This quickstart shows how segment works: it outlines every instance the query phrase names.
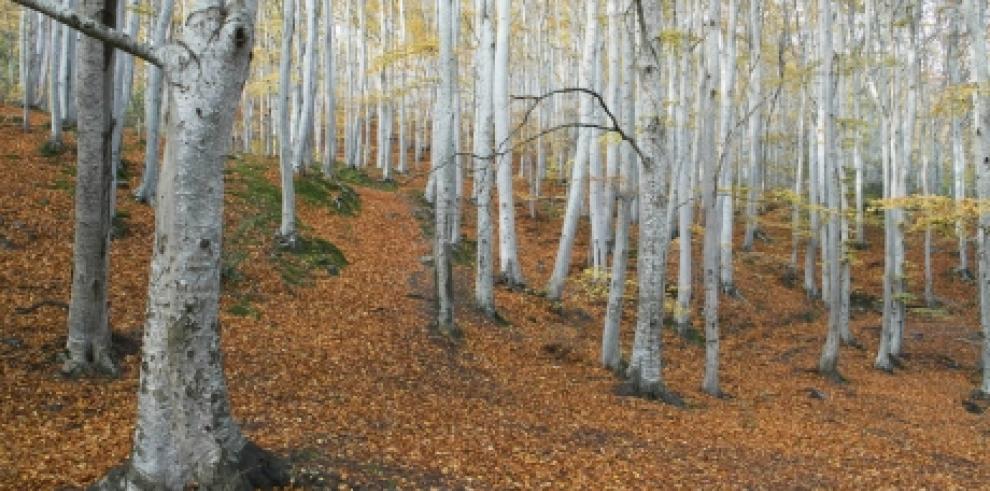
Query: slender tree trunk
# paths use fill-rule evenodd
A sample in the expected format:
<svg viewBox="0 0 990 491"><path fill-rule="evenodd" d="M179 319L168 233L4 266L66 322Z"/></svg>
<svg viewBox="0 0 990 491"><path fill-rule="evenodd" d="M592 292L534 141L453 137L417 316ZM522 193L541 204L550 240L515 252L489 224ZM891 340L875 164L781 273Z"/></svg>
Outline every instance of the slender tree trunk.
<svg viewBox="0 0 990 491"><path fill-rule="evenodd" d="M714 111L719 94L719 67L718 48L720 25L720 2L711 2L705 16L704 25L705 60L702 96L705 100L702 115L702 124L698 147L703 167L702 200L705 219L705 231L703 241L703 267L705 334L705 372L702 387L707 393L718 396L721 392L719 381L719 322L718 317L720 282L720 243L722 220L717 193L717 186L719 173L716 150L715 132L717 115Z"/></svg>
<svg viewBox="0 0 990 491"><path fill-rule="evenodd" d="M110 59L112 50L93 38L84 37L80 42L77 93L80 125L77 134L77 164L75 202L75 232L73 252L73 276L68 317L67 358L62 368L63 374L80 375L90 371L117 374L117 367L111 356L111 333L109 321L108 291L113 182L110 146L107 140L113 129L112 102L114 70ZM81 13L110 27L115 26L116 0L81 0Z"/></svg>
<svg viewBox="0 0 990 491"><path fill-rule="evenodd" d="M134 57L118 50L114 56L117 73L115 84L113 103L113 114L114 124L111 139L111 152L113 164L114 190L119 186L117 179L122 162L123 132L125 119L132 91L134 66ZM136 39L139 26L139 19L136 11L138 0L122 0L118 0L118 23L124 26L125 34L132 39ZM116 191L111 194L111 212L116 215ZM124 23L125 14L127 19Z"/></svg>
<svg viewBox="0 0 990 491"><path fill-rule="evenodd" d="M719 159L719 182L718 199L722 222L720 226L720 266L719 270L722 291L729 294L735 294L733 256L734 206L734 162L731 156L734 116L734 100L736 72L736 47L735 36L737 17L737 0L729 0L728 23L727 29L723 34L722 50L720 51L722 72L720 80L721 86L719 90L720 114L720 129L718 146L720 150Z"/></svg>
<svg viewBox="0 0 990 491"><path fill-rule="evenodd" d="M282 200L281 221L279 233L281 241L288 247L293 247L296 239L294 181L290 111L292 50L294 30L295 6L294 0L284 0L283 6L282 41L281 49L279 85L279 141Z"/></svg>
<svg viewBox="0 0 990 491"><path fill-rule="evenodd" d="M437 145L434 149L438 156L437 161L436 197L435 206L436 219L434 251L438 297L437 326L439 331L449 335L455 331L453 312L453 284L451 254L452 250L451 224L454 211L456 170L454 166L455 153L454 132L454 93L457 74L451 22L454 14L454 0L439 0L438 18L440 53L440 74L441 78L436 117L438 129Z"/></svg>
<svg viewBox="0 0 990 491"><path fill-rule="evenodd" d="M51 58L50 70L51 70L49 93L50 119L51 133L48 144L51 149L59 151L63 148L63 129L62 106L60 99L61 91L61 86L64 81L59 75L61 71L61 54L62 34L63 30L60 25L53 24L51 30L51 41L53 49L55 52Z"/></svg>
<svg viewBox="0 0 990 491"><path fill-rule="evenodd" d="M981 209L979 220L980 240L977 245L979 274L980 316L983 338L980 358L982 374L979 392L986 396L990 396L990 241L987 236L990 232L990 213ZM977 171L977 193L980 201L990 199L990 97L984 92L978 92L974 98L974 159ZM987 87L990 82L990 73L987 66L987 51L985 35L985 2L977 0L965 0L967 11L964 16L967 22L972 48L972 65L978 87Z"/></svg>
<svg viewBox="0 0 990 491"><path fill-rule="evenodd" d="M763 130L763 117L760 110L762 91L762 0L750 0L750 26L751 30L750 51L750 61L752 68L748 97L749 103L748 117L749 129L749 177L746 208L746 227L744 237L743 250L749 251L753 249L753 244L758 225L758 204L763 164L762 160L763 152L762 138Z"/></svg>
<svg viewBox="0 0 990 491"><path fill-rule="evenodd" d="M335 41L335 26L332 0L323 0L324 24L325 28L324 51L326 70L324 75L325 109L326 120L325 131L325 150L323 154L322 170L324 177L331 178L333 175L337 152L337 124L336 117L337 113L336 90Z"/></svg>
<svg viewBox="0 0 990 491"><path fill-rule="evenodd" d="M496 166L498 198L500 275L511 286L521 285L525 283L519 261L515 222L515 212L512 179L512 143L510 137L510 115L508 79L509 75L509 49L511 21L511 5L509 0L496 0L497 22L493 96L496 152L498 156Z"/></svg>
<svg viewBox="0 0 990 491"><path fill-rule="evenodd" d="M494 0L476 0L479 42L476 60L477 64L477 103L476 120L474 125L475 183L474 187L477 201L477 241L475 299L478 307L489 316L495 313L493 284L494 274L493 251L493 229L491 203L491 197L493 173L491 168L494 130L492 90L495 43L493 19L494 13Z"/></svg>
<svg viewBox="0 0 990 491"><path fill-rule="evenodd" d="M293 169L307 170L310 166L312 158L310 147L314 124L314 110L316 94L316 63L318 14L316 0L306 0L306 41L303 59L302 100L299 115L294 133L297 139L293 142L292 161Z"/></svg>
<svg viewBox="0 0 990 491"><path fill-rule="evenodd" d="M584 183L587 177L589 154L594 136L590 129L582 128L579 132L578 142L571 174L566 211L556 259L552 275L547 288L547 296L552 300L560 300L563 289L570 267L572 249L575 238L583 200ZM581 77L579 83L581 87L591 87L594 74L595 47L597 43L597 19L598 13L597 0L588 0L585 11L586 15ZM593 116L593 101L590 96L581 96L579 120L591 122Z"/></svg>
<svg viewBox="0 0 990 491"><path fill-rule="evenodd" d="M827 172L825 190L829 212L826 251L828 264L829 288L827 292L829 309L828 332L819 363L819 370L823 375L838 377L838 360L840 339L841 305L841 280L840 276L842 255L840 238L841 210L840 192L841 188L840 170L834 146L834 99L832 95L832 89L834 77L833 69L832 26L831 0L820 0L819 5L819 45L820 59L818 140L819 158Z"/></svg>

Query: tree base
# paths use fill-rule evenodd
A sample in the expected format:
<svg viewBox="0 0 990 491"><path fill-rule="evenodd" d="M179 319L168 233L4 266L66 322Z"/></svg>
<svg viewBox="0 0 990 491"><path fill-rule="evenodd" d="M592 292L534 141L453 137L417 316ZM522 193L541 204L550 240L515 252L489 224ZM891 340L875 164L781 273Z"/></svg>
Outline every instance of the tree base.
<svg viewBox="0 0 990 491"><path fill-rule="evenodd" d="M186 488L232 491L248 491L256 489L267 490L290 485L289 465L279 457L249 441L240 452L236 462L229 462L217 469L212 483L187 483ZM110 470L104 478L88 488L88 491L148 491L165 489L164 484L153 482L138 473L128 461Z"/></svg>
<svg viewBox="0 0 990 491"><path fill-rule="evenodd" d="M120 369L108 352L96 359L91 361L74 359L67 354L62 354L59 358L63 360L62 366L59 371L64 377L72 379L95 377L108 377L115 378L120 375Z"/></svg>
<svg viewBox="0 0 990 491"><path fill-rule="evenodd" d="M848 347L854 348L858 350L865 350L865 347L859 340L852 336L842 340L842 344Z"/></svg>
<svg viewBox="0 0 990 491"><path fill-rule="evenodd" d="M967 268L956 268L955 271L961 280L965 282L970 282L975 281L975 277L971 271Z"/></svg>
<svg viewBox="0 0 990 491"><path fill-rule="evenodd" d="M667 389L662 383L655 383L643 384L633 379L628 379L616 388L616 394L622 396L638 397L649 400L656 400L680 408L686 407L683 399L676 393Z"/></svg>
<svg viewBox="0 0 990 491"><path fill-rule="evenodd" d="M834 383L843 385L849 382L837 369L823 369L819 368L818 373L828 380Z"/></svg>

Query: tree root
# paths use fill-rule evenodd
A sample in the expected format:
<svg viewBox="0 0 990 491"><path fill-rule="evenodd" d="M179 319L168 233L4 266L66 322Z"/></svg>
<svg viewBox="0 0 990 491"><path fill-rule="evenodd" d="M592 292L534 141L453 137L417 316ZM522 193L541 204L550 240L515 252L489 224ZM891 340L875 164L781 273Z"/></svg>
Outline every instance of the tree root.
<svg viewBox="0 0 990 491"><path fill-rule="evenodd" d="M209 483L187 483L185 487L198 489L232 491L248 491L256 489L270 490L290 484L289 464L279 457L249 441L239 453L235 461L227 462L219 465ZM146 491L166 489L163 483L156 482L142 475L131 465L130 461L126 461L110 470L101 480L89 487L87 491Z"/></svg>

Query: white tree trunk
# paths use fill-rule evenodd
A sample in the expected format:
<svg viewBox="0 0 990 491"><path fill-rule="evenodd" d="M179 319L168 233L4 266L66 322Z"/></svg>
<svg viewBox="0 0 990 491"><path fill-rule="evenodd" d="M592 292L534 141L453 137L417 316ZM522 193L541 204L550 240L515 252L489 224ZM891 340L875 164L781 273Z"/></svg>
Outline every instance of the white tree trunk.
<svg viewBox="0 0 990 491"><path fill-rule="evenodd" d="M705 292L704 306L705 328L705 371L702 389L708 393L717 396L721 394L719 379L719 323L718 316L720 285L720 244L722 220L717 193L717 184L719 174L715 125L717 115L714 111L719 94L719 73L718 42L720 30L720 2L711 2L704 20L705 60L702 97L704 101L701 132L698 144L703 167L702 200L705 217L705 232L703 240L703 284Z"/></svg>
<svg viewBox="0 0 990 491"><path fill-rule="evenodd" d="M720 108L719 159L719 183L718 198L721 215L720 236L720 280L722 291L731 294L735 293L733 273L734 183L734 161L731 156L734 120L734 99L736 71L736 45L735 36L737 17L737 0L729 0L728 21L727 30L722 34L721 55L721 73L719 95Z"/></svg>
<svg viewBox="0 0 990 491"><path fill-rule="evenodd" d="M579 136L570 180L566 211L556 259L552 275L547 288L547 297L552 300L559 300L562 295L564 284L567 278L570 266L572 249L580 217L584 193L584 183L587 178L589 153L594 135L590 129L580 128ZM597 0L588 0L585 11L586 14L582 66L579 83L580 87L591 88L595 67L594 61L597 38L598 11ZM579 118L580 122L592 122L594 106L593 99L587 95L582 95L580 101Z"/></svg>
<svg viewBox="0 0 990 491"><path fill-rule="evenodd" d="M658 53L662 52L659 39L651 34L662 31L659 21L660 4L658 0L647 0L642 2L639 34L641 42L638 55L638 74L645 100L639 115L638 140L645 154L640 166L639 188L640 202L640 228L637 273L639 283L637 317L632 353L627 373L628 382L636 393L649 397L654 397L679 405L679 398L667 391L663 378L661 329L663 322L667 255L669 244L669 229L667 220L670 210L668 173L672 170L663 146L667 140L663 120L666 112L664 106L664 85L661 81Z"/></svg>
<svg viewBox="0 0 990 491"><path fill-rule="evenodd" d="M982 369L982 375L979 390L983 395L990 395L990 239L990 213L982 209L979 218L980 241L977 246L978 251L980 315L983 338L980 358ZM980 201L990 199L990 97L984 92L978 92L974 98L974 160L977 171L977 193ZM987 87L990 82L990 72L988 72L987 59L985 12L986 7L985 2L978 0L965 0L967 11L965 15L972 48L972 65L978 87Z"/></svg>
<svg viewBox="0 0 990 491"><path fill-rule="evenodd" d="M492 92L495 45L494 24L494 0L476 0L476 17L479 23L476 27L479 37L476 61L477 108L474 129L474 148L475 160L474 185L477 203L477 241L475 299L478 307L489 316L495 313L493 284L494 274L493 251L493 229L491 203L491 197L493 173L491 167L493 147L493 133L494 129Z"/></svg>
<svg viewBox="0 0 990 491"><path fill-rule="evenodd" d="M760 198L760 191L763 163L762 158L763 148L762 144L763 122L763 116L760 110L762 94L762 24L763 20L762 9L762 0L750 0L750 61L752 72L750 80L748 95L749 151L749 177L746 208L746 227L744 237L743 250L749 251L753 249L753 244L758 225L758 202Z"/></svg>
<svg viewBox="0 0 990 491"><path fill-rule="evenodd" d="M294 174L292 158L292 145L290 111L291 71L293 37L294 33L295 4L294 0L284 0L283 5L283 14L279 85L279 134L280 164L282 199L281 220L279 234L282 241L288 246L293 246L296 239L294 183Z"/></svg>
<svg viewBox="0 0 990 491"><path fill-rule="evenodd" d="M326 71L324 78L325 84L324 88L326 121L325 130L325 150L323 154L322 170L324 177L332 177L337 153L337 126L336 117L337 111L336 92L335 40L335 26L332 0L323 0L324 24L325 28L324 51Z"/></svg>
<svg viewBox="0 0 990 491"><path fill-rule="evenodd" d="M509 75L509 50L511 22L511 5L509 0L496 0L497 23L493 97L496 152L498 156L496 162L499 226L499 245L500 275L510 285L523 285L524 279L518 257L512 175L512 142L510 138L510 114L508 81Z"/></svg>
<svg viewBox="0 0 990 491"><path fill-rule="evenodd" d="M51 72L49 92L49 101L51 134L48 143L51 148L60 150L63 146L63 128L62 105L60 99L62 91L63 78L59 76L61 72L62 36L63 30L61 26L53 23L51 30L51 41L53 48L56 52L50 59L50 68Z"/></svg>
<svg viewBox="0 0 990 491"><path fill-rule="evenodd" d="M455 183L456 176L455 159L454 126L455 121L454 94L457 74L451 21L454 14L454 0L440 0L438 10L440 83L436 117L438 134L434 151L437 152L435 216L435 240L434 247L437 293L437 327L443 334L452 334L455 330L454 319L452 263L451 259L452 247L451 227L456 196Z"/></svg>
<svg viewBox="0 0 990 491"><path fill-rule="evenodd" d="M114 183L114 190L118 187L117 179L118 171L121 165L122 155L124 121L131 96L133 83L134 61L133 56L117 50L115 55L116 71L113 110L114 125L111 139ZM137 11L138 0L121 0L117 0L119 12L118 25L124 25L125 33L130 39L135 39L139 28L139 19ZM116 191L111 196L111 210L116 215ZM125 12L127 20L125 24L124 19Z"/></svg>
<svg viewBox="0 0 990 491"><path fill-rule="evenodd" d="M293 142L292 163L293 169L304 170L310 167L312 158L310 147L314 124L314 110L316 94L316 65L318 13L316 0L306 0L306 38L305 51L303 57L302 102L294 133L297 139Z"/></svg>
<svg viewBox="0 0 990 491"><path fill-rule="evenodd" d="M819 371L828 376L838 376L837 367L840 341L841 283L840 277L842 256L840 236L840 226L841 202L840 197L841 183L839 166L834 145L834 123L835 115L832 91L834 76L832 69L833 64L831 0L821 0L819 4L819 47L820 53L819 96L819 118L817 127L819 159L827 174L825 190L829 212L826 251L826 260L829 264L827 273L829 277L829 290L822 293L827 295L829 310L828 332L819 363Z"/></svg>

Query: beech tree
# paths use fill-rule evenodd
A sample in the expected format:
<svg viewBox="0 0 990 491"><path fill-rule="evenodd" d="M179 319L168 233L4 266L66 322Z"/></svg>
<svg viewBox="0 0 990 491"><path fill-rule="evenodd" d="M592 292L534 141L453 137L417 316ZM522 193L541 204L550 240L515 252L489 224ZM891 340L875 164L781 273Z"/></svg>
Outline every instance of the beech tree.
<svg viewBox="0 0 990 491"><path fill-rule="evenodd" d="M217 489L236 489L287 484L287 474L274 457L248 441L233 418L225 380L219 334L220 257L222 238L223 168L234 119L232 108L238 102L246 79L254 38L254 26L258 3L254 0L230 2L199 0L188 6L179 44L158 48L140 44L95 20L112 18L112 3L101 0L84 0L82 13L66 9L45 0L17 0L114 47L121 48L162 68L170 90L170 111L174 116L168 125L162 180L158 188L154 251L152 259L138 398L138 413L131 460L108 474L96 487L103 489L180 489L190 486ZM108 52L98 40L91 48L81 46L80 52L101 61ZM85 78L87 62L80 65L80 88ZM108 93L109 84L93 84Z"/></svg>
<svg viewBox="0 0 990 491"><path fill-rule="evenodd" d="M451 256L453 243L452 215L457 212L454 203L456 196L455 184L456 174L455 164L456 152L454 134L455 117L454 96L457 72L453 41L452 17L460 14L455 8L455 0L439 0L438 21L441 77L437 103L437 145L433 150L438 156L434 170L437 174L436 181L434 259L438 297L437 304L437 328L444 334L452 334L455 329L453 313L453 277Z"/></svg>
<svg viewBox="0 0 990 491"><path fill-rule="evenodd" d="M146 136L144 167L141 184L135 193L135 198L142 202L151 202L156 194L159 168L160 130L160 120L163 90L162 83L163 76L161 70L155 66L147 66L146 71L145 106ZM157 45L163 45L166 41L173 14L174 0L160 0L151 35L151 42Z"/></svg>
<svg viewBox="0 0 990 491"><path fill-rule="evenodd" d="M75 199L75 221L73 255L73 276L68 321L67 358L62 368L63 374L76 375L92 370L116 375L117 371L116 362L112 359L108 293L112 207L112 196L114 192L113 165L108 136L112 134L114 122L112 117L114 68L111 58L112 50L104 50L103 43L93 38L85 37L80 40L77 92L79 123L77 134L77 169ZM116 0L82 0L80 14L89 19L97 19L104 27L113 27L116 13Z"/></svg>
<svg viewBox="0 0 990 491"><path fill-rule="evenodd" d="M983 337L980 356L981 368L981 380L978 391L985 396L990 395L990 238L990 213L982 206L979 213L978 265L978 277L980 305L980 320ZM990 199L990 99L984 90L978 90L974 96L974 160L977 172L977 195L980 200ZM971 46L972 67L977 85L981 89L990 86L990 72L988 72L985 20L986 4L979 0L964 0L964 16L966 20Z"/></svg>
<svg viewBox="0 0 990 491"><path fill-rule="evenodd" d="M496 0L496 14L497 22L493 96L494 112L494 133L496 145L496 178L498 195L499 247L500 274L503 280L510 285L520 285L525 283L518 257L518 242L516 236L515 215L512 179L512 143L510 137L509 74L509 59L511 19L511 4L509 0Z"/></svg>
<svg viewBox="0 0 990 491"><path fill-rule="evenodd" d="M475 195L477 203L477 243L475 300L479 308L489 316L495 313L493 282L494 269L493 256L493 239L491 201L493 171L491 165L493 150L493 74L495 49L494 20L494 0L475 0L476 24L479 38L476 56L476 81L477 87L476 106L476 117L474 125L474 151L475 157L474 180Z"/></svg>

